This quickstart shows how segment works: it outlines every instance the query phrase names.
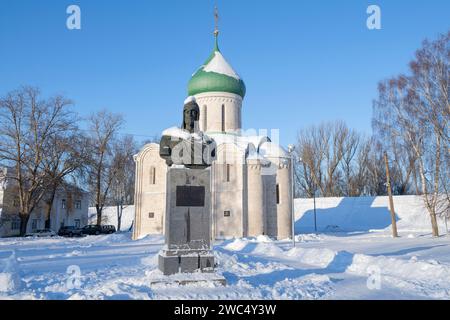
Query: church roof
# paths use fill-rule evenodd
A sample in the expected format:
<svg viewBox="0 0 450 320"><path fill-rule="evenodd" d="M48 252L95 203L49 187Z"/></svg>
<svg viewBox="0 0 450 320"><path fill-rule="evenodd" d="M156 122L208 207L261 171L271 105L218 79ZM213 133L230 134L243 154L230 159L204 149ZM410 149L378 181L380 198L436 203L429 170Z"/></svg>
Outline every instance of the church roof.
<svg viewBox="0 0 450 320"><path fill-rule="evenodd" d="M205 62L192 76L188 84L188 95L191 96L202 93L209 92L223 92L234 93L244 98L246 92L246 88L244 82L237 73L226 60L220 51L218 45L217 35L215 41L215 46L213 51L209 57Z"/></svg>

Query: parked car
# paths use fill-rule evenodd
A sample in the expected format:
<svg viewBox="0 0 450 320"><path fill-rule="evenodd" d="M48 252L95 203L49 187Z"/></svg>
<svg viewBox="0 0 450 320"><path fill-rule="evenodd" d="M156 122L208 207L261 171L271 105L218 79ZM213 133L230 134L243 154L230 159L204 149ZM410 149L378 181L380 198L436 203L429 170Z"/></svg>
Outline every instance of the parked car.
<svg viewBox="0 0 450 320"><path fill-rule="evenodd" d="M64 226L59 229L58 234L59 236L70 237L78 236L82 236L82 231L81 229L74 226Z"/></svg>
<svg viewBox="0 0 450 320"><path fill-rule="evenodd" d="M102 227L102 233L107 234L111 234L116 232L116 230L115 226L111 225L105 225L103 226Z"/></svg>
<svg viewBox="0 0 450 320"><path fill-rule="evenodd" d="M29 233L26 234L25 237L52 237L57 236L56 232L50 229L44 229L40 230L37 230L33 232Z"/></svg>
<svg viewBox="0 0 450 320"><path fill-rule="evenodd" d="M82 234L87 235L98 235L102 233L102 227L97 225L86 225L86 226L82 228Z"/></svg>
<svg viewBox="0 0 450 320"><path fill-rule="evenodd" d="M109 234L111 234L117 231L116 230L115 226L111 225L97 226L99 225L88 225L82 228L82 234L89 235Z"/></svg>

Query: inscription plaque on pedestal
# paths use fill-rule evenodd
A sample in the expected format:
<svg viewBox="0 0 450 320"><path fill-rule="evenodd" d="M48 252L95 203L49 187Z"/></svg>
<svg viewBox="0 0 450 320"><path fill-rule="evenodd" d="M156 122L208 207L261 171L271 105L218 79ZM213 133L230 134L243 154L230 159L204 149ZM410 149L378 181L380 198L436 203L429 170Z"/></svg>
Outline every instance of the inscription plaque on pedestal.
<svg viewBox="0 0 450 320"><path fill-rule="evenodd" d="M167 197L166 220L166 246L159 257L159 268L166 275L182 272L193 272L197 271L206 272L213 272L214 264L214 257L212 253L210 244L211 234L211 215L210 192L210 168L202 169L174 168L169 168L167 175Z"/></svg>

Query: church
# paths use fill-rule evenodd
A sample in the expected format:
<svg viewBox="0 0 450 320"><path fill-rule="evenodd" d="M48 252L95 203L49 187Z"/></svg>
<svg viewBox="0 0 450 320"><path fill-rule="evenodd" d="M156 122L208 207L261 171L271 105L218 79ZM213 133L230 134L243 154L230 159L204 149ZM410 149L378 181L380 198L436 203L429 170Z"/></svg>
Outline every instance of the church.
<svg viewBox="0 0 450 320"><path fill-rule="evenodd" d="M218 45L218 31L216 26L214 49L203 65L193 74L188 84L188 99L194 99L199 106L200 112L198 124L200 131L216 141L217 148L216 157L211 167L212 238L223 239L238 237L250 237L265 235L278 239L285 239L292 236L293 220L293 185L291 157L284 149L265 135L247 134L242 128L242 111L246 88L245 83L223 56ZM168 168L165 161L159 155L159 144L151 143L144 146L134 158L136 165L135 196L135 215L133 233L133 239L138 239L150 234L165 234L166 193L166 176Z"/></svg>

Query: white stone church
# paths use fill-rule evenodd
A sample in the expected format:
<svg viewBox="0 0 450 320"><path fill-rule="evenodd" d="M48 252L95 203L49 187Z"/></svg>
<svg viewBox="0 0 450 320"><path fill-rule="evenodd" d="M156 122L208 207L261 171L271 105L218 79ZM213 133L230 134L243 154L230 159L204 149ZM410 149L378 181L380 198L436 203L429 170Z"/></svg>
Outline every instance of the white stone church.
<svg viewBox="0 0 450 320"><path fill-rule="evenodd" d="M225 59L219 49L216 31L214 49L211 55L191 78L188 85L188 96L193 96L200 108L199 129L215 140L217 145L217 158L212 165L212 227L213 237L219 239L265 235L279 239L290 238L292 233L292 217L293 211L291 157L285 150L265 136L245 134L242 129L242 115L243 101L246 91L245 83ZM165 230L166 195L166 180L167 164L159 155L159 144L152 143L144 146L135 157L136 167L135 214L133 238L137 239L149 234L162 234Z"/></svg>

